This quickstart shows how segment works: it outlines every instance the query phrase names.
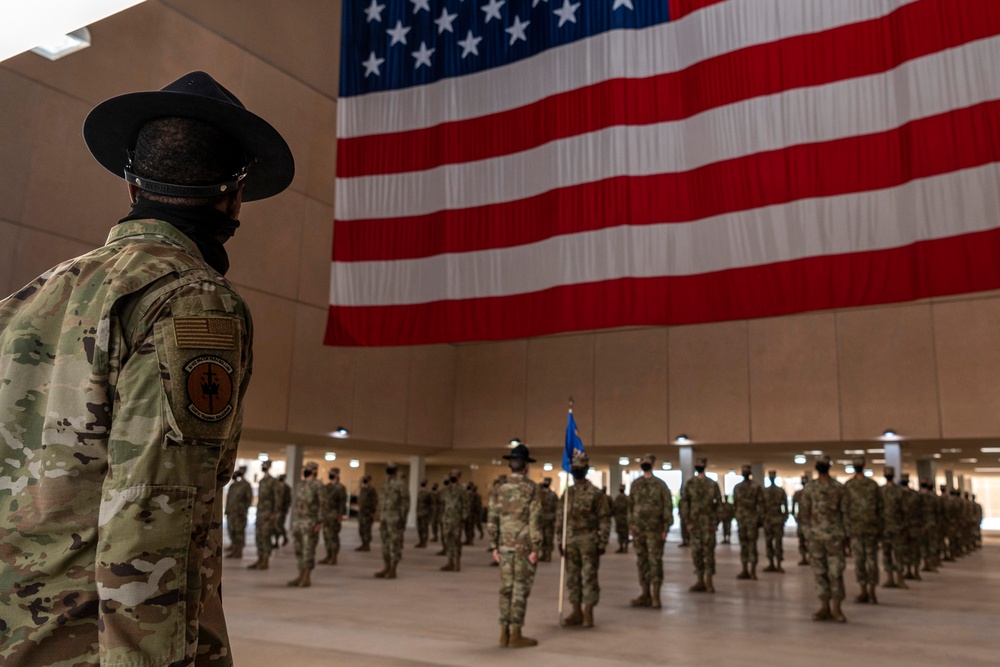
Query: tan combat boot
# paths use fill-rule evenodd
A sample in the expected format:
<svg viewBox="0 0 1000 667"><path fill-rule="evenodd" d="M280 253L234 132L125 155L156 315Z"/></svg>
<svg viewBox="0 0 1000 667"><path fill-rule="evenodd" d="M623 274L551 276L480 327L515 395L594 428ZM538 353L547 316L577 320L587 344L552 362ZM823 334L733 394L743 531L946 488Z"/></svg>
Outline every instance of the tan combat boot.
<svg viewBox="0 0 1000 667"><path fill-rule="evenodd" d="M331 555L329 564L332 565L337 565L338 558L338 554L335 553Z"/></svg>
<svg viewBox="0 0 1000 667"><path fill-rule="evenodd" d="M842 598L833 598L831 602L831 615L833 620L837 622L843 623L847 620L841 610Z"/></svg>
<svg viewBox="0 0 1000 667"><path fill-rule="evenodd" d="M630 601L631 606L638 607L649 607L651 604L650 588L649 584L642 584L642 592L640 596Z"/></svg>
<svg viewBox="0 0 1000 667"><path fill-rule="evenodd" d="M593 605L584 605L583 610L583 627L590 628L594 626L593 609Z"/></svg>
<svg viewBox="0 0 1000 667"><path fill-rule="evenodd" d="M872 604L878 604L876 593L876 584L868 584L868 590L869 602Z"/></svg>
<svg viewBox="0 0 1000 667"><path fill-rule="evenodd" d="M257 569L262 570L268 570L269 568L269 557L264 557L260 562L260 564Z"/></svg>
<svg viewBox="0 0 1000 667"><path fill-rule="evenodd" d="M249 570L255 570L260 569L261 560L259 557L258 560L253 563L252 564L247 566L248 571Z"/></svg>
<svg viewBox="0 0 1000 667"><path fill-rule="evenodd" d="M394 562L390 564L389 570L385 577L387 579L397 579L397 564L398 563Z"/></svg>
<svg viewBox="0 0 1000 667"><path fill-rule="evenodd" d="M512 648L534 647L538 644L537 640L522 636L520 626L510 626L510 634L508 646Z"/></svg>
<svg viewBox="0 0 1000 667"><path fill-rule="evenodd" d="M455 558L454 561L454 571L456 572L460 572L461 570L461 563L460 558Z"/></svg>
<svg viewBox="0 0 1000 667"><path fill-rule="evenodd" d="M509 626L505 625L501 625L501 632L499 642L500 647L508 647L510 638L510 633Z"/></svg>
<svg viewBox="0 0 1000 667"><path fill-rule="evenodd" d="M660 593L660 585L651 586L651 607L657 609L661 608Z"/></svg>
<svg viewBox="0 0 1000 667"><path fill-rule="evenodd" d="M785 571L784 572L781 562L781 558L776 561L775 571L779 573L784 573Z"/></svg>
<svg viewBox="0 0 1000 667"><path fill-rule="evenodd" d="M868 589L867 585L862 587L861 593L855 598L855 603L869 603L869 596Z"/></svg>
<svg viewBox="0 0 1000 667"><path fill-rule="evenodd" d="M757 567L757 563L751 563L750 570L750 579L753 580L757 580L757 576L756 571Z"/></svg>
<svg viewBox="0 0 1000 667"><path fill-rule="evenodd" d="M227 555L226 557L232 559L241 559L242 557L243 547L233 547Z"/></svg>
<svg viewBox="0 0 1000 667"><path fill-rule="evenodd" d="M384 560L384 566L383 570L375 573L374 576L376 578L387 578L390 570L390 564L388 560Z"/></svg>
<svg viewBox="0 0 1000 667"><path fill-rule="evenodd" d="M832 619L829 600L823 600L822 603L821 608L812 615L813 621L824 621Z"/></svg>
<svg viewBox="0 0 1000 667"><path fill-rule="evenodd" d="M741 572L735 577L739 580L745 580L750 579L750 575L748 571L747 565L745 562L742 566Z"/></svg>
<svg viewBox="0 0 1000 667"><path fill-rule="evenodd" d="M311 569L305 569L302 578L297 586L301 587L311 587Z"/></svg>
<svg viewBox="0 0 1000 667"><path fill-rule="evenodd" d="M305 571L300 568L298 577L295 578L287 582L287 586L294 587L298 587L301 581L304 576Z"/></svg>
<svg viewBox="0 0 1000 667"><path fill-rule="evenodd" d="M703 574L699 574L696 583L689 587L689 592L706 592L706 587Z"/></svg>
<svg viewBox="0 0 1000 667"><path fill-rule="evenodd" d="M455 571L455 559L449 557L447 564L441 567L439 571Z"/></svg>
<svg viewBox="0 0 1000 667"><path fill-rule="evenodd" d="M705 575L705 591L711 593L715 593L713 582L713 574L710 573Z"/></svg>
<svg viewBox="0 0 1000 667"><path fill-rule="evenodd" d="M582 624L584 618L580 603L573 603L573 608L571 613L563 619L561 624L564 626L577 626Z"/></svg>
<svg viewBox="0 0 1000 667"><path fill-rule="evenodd" d="M775 572L777 571L774 564L774 559L773 557L769 557L769 562L768 566L763 569L763 572Z"/></svg>
<svg viewBox="0 0 1000 667"><path fill-rule="evenodd" d="M895 574L891 571L887 571L886 574L885 581L882 585L883 588L895 588L899 587L895 580Z"/></svg>

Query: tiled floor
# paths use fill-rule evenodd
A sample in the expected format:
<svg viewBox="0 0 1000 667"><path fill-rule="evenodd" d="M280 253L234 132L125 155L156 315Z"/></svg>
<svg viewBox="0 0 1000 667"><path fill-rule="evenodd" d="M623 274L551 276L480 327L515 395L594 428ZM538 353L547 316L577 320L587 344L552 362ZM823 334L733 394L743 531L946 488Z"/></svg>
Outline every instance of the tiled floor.
<svg viewBox="0 0 1000 667"><path fill-rule="evenodd" d="M515 650L496 647L498 568L490 568L483 543L465 549L462 573L438 572L445 559L435 555L439 547L412 549L416 536L409 534L397 581L376 580L371 575L382 566L377 539L372 552L358 553L356 524L350 522L343 532L344 549L338 566L318 566L310 589L287 588L284 583L296 573L291 544L278 552L267 572L246 571L254 552L250 548L242 563L226 560L224 599L238 667L307 667L323 665L506 665L528 661L548 665L605 665L628 664L709 665L1000 665L1000 536L987 538L986 548L914 583L909 591L880 589L879 606L844 603L848 624L811 622L810 615L817 605L810 569L796 566L795 538L786 538L786 574L759 574L759 581L737 581L739 546L719 545L716 594L691 594L686 590L692 581L689 550L678 548L675 528L666 545L662 610L632 609L627 601L638 593L634 555L607 554L601 561L602 600L595 613L597 627L589 630L559 628L557 612L559 562L541 563L529 603L525 634L540 639L538 648ZM857 592L850 560L846 577L849 601Z"/></svg>

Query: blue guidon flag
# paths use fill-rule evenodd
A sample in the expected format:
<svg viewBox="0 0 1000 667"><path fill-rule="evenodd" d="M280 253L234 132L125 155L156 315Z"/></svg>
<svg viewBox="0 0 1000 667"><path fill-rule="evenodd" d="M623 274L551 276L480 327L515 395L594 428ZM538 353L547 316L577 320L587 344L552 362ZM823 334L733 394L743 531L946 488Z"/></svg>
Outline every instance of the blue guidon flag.
<svg viewBox="0 0 1000 667"><path fill-rule="evenodd" d="M568 415L568 421L565 436L565 445L562 467L568 474L571 470L571 464L574 456L585 453L584 446L577 427L573 414L572 409L570 409Z"/></svg>

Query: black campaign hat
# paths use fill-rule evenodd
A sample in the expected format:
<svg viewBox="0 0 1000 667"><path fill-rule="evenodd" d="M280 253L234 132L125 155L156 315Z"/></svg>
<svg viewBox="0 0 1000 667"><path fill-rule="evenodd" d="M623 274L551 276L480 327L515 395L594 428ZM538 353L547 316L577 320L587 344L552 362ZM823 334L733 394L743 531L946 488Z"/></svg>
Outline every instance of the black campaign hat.
<svg viewBox="0 0 1000 667"><path fill-rule="evenodd" d="M511 450L510 454L502 457L504 459L510 460L511 459L520 459L530 463L536 462L536 460L530 457L529 449L524 444L519 444Z"/></svg>
<svg viewBox="0 0 1000 667"><path fill-rule="evenodd" d="M129 151L134 148L139 131L148 122L163 117L185 117L207 122L232 136L241 146L249 163L244 182L243 201L252 201L272 197L287 188L294 176L294 160L288 145L278 131L266 121L246 109L240 100L205 72L196 71L188 74L157 91L129 93L109 99L95 107L86 118L83 129L84 139L93 156L102 166L119 177L124 177L130 162ZM168 189L160 193L182 196L209 196L226 192L234 183L221 184L219 192L205 193L181 192L185 186L174 186L174 191L169 191L172 184L163 184ZM133 176L127 179L142 189L157 190Z"/></svg>

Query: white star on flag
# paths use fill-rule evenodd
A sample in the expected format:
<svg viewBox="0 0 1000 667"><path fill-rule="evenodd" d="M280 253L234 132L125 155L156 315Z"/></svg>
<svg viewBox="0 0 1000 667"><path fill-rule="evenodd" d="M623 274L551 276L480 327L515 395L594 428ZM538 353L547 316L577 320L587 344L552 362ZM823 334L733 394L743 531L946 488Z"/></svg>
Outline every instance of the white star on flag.
<svg viewBox="0 0 1000 667"><path fill-rule="evenodd" d="M438 27L438 35L446 31L454 33L452 24L459 14L450 14L449 15L446 8L442 8L442 12L439 18L435 19L434 22Z"/></svg>
<svg viewBox="0 0 1000 667"><path fill-rule="evenodd" d="M381 22L381 13L384 8L385 10L385 5L377 4L377 0L372 0L371 3L364 11L367 17L366 22L376 21Z"/></svg>
<svg viewBox="0 0 1000 667"><path fill-rule="evenodd" d="M424 41L422 41L418 50L411 53L411 55L416 59L414 69L418 69L421 65L425 65L431 68L431 56L436 49L432 48L428 49Z"/></svg>
<svg viewBox="0 0 1000 667"><path fill-rule="evenodd" d="M562 27L567 22L576 23L575 11L580 7L580 2L572 3L568 0L564 0L561 8L554 10L554 14L559 17L559 22L557 27Z"/></svg>
<svg viewBox="0 0 1000 667"><path fill-rule="evenodd" d="M376 76L380 76L380 66L385 62L385 58L377 58L373 50L368 59L361 64L365 67L365 79L371 74L375 74Z"/></svg>
<svg viewBox="0 0 1000 667"><path fill-rule="evenodd" d="M485 18L484 23L488 23L492 18L496 18L502 22L500 11L500 8L505 4L505 0L490 0L488 4L481 7L480 9L485 12Z"/></svg>
<svg viewBox="0 0 1000 667"><path fill-rule="evenodd" d="M484 38L474 36L471 30L469 30L465 39L457 42L457 44L463 48L462 57L463 59L470 54L478 56L478 44Z"/></svg>
<svg viewBox="0 0 1000 667"><path fill-rule="evenodd" d="M414 6L412 14L417 14L421 9L425 10L429 12L430 10L428 0L410 0Z"/></svg>
<svg viewBox="0 0 1000 667"><path fill-rule="evenodd" d="M404 27L399 19L397 21L396 26L392 29L387 30L387 34L389 34L392 39L389 45L390 46L400 43L406 46L407 42L406 35L412 29L409 27Z"/></svg>
<svg viewBox="0 0 1000 667"><path fill-rule="evenodd" d="M630 10L634 11L634 7L631 0L614 0L612 11L616 10L620 7L626 7Z"/></svg>
<svg viewBox="0 0 1000 667"><path fill-rule="evenodd" d="M511 35L510 45L513 45L518 39L526 41L525 28L530 25L530 21L521 22L520 16L515 16L513 24L504 31Z"/></svg>

